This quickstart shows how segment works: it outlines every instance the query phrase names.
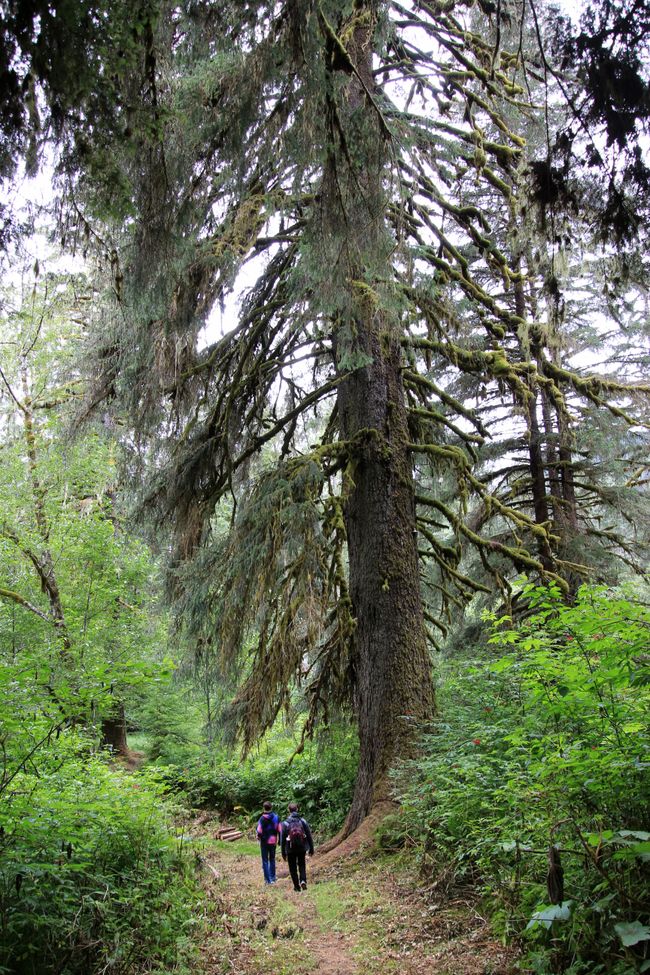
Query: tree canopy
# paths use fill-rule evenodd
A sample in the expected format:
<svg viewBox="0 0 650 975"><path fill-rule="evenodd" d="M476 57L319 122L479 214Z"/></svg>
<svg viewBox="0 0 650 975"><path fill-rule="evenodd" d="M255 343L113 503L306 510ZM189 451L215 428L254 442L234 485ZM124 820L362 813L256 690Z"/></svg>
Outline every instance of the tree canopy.
<svg viewBox="0 0 650 975"><path fill-rule="evenodd" d="M194 634L243 677L229 713L247 746L272 724L297 680L310 702L306 733L335 706L350 707L359 724L363 759L349 829L386 793L386 770L434 711L428 650L445 639L458 610L482 593L510 601L512 579L522 571L556 583L570 597L583 577L611 573L621 558L638 568L647 475L647 392L636 336L645 330L646 267L634 240L647 231L640 197L646 175L632 137L646 117L597 85L604 50L617 76L637 79L628 96L643 101L644 61L621 42L631 32L633 10L592 5L577 36L541 4L354 0L288 0L281 2L147 5L129 23L121 6L88 9L82 90L60 106L66 200L61 223L67 237L80 229L95 244L113 293L90 345L95 377L86 406L115 401L139 430L131 471L145 470L144 504L158 520L171 524L175 539L171 575L177 603ZM48 34L35 32L33 16L26 34L14 17L14 36L31 59L54 121L58 116L53 71L38 65ZM241 295L239 317L215 324L233 290ZM35 131L24 109L13 118L21 132ZM597 367L590 351L596 342L603 352ZM607 171L606 204L599 188Z"/></svg>

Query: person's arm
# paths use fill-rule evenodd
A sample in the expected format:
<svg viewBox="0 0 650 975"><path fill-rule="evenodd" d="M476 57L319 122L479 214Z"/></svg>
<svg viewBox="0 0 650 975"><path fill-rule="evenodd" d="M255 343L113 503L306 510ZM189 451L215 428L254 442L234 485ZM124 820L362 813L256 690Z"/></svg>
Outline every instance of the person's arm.
<svg viewBox="0 0 650 975"><path fill-rule="evenodd" d="M281 855L283 860L286 860L286 831L284 827L284 822L280 822L281 846Z"/></svg>
<svg viewBox="0 0 650 975"><path fill-rule="evenodd" d="M311 831L309 825L306 820L303 819L302 821L305 828L308 844L308 853L312 856L314 853L314 845L312 836Z"/></svg>

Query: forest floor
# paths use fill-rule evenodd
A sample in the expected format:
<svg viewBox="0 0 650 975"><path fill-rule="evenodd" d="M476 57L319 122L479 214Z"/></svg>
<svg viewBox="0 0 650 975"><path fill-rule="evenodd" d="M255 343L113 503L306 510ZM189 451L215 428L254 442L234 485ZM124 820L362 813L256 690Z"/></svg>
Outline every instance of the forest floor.
<svg viewBox="0 0 650 975"><path fill-rule="evenodd" d="M469 893L436 894L435 888L423 888L408 866L406 858L359 851L336 862L316 855L307 861L308 890L295 893L286 866L278 856L278 884L264 886L258 843L249 838L230 843L215 840L209 822L200 827L204 884L208 895L207 921L201 952L201 975L317 975L509 975L514 975L517 952L494 937L475 900Z"/></svg>

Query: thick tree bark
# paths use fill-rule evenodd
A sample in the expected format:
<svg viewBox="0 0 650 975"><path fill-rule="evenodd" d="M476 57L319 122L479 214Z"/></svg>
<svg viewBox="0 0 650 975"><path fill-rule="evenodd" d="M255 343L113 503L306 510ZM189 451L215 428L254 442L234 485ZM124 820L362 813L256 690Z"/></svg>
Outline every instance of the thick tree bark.
<svg viewBox="0 0 650 975"><path fill-rule="evenodd" d="M364 321L359 337L365 350L374 357L371 364L352 373L341 385L338 400L343 435L347 440L361 434L364 440L351 474L353 482L346 507L351 598L357 623L355 638L356 685L360 747L360 764L353 801L345 830L354 830L375 803L388 797L387 772L396 758L412 754L418 729L433 712L433 692L422 610L416 546L414 498L410 457L405 445L408 440L406 414L401 381L399 344L376 321Z"/></svg>
<svg viewBox="0 0 650 975"><path fill-rule="evenodd" d="M110 748L115 755L126 756L129 754L127 738L127 733L124 706L120 700L114 703L111 713L102 719L102 746Z"/></svg>
<svg viewBox="0 0 650 975"><path fill-rule="evenodd" d="M338 127L341 122L346 142L333 154L323 182L323 231L339 264L333 269L341 288L334 340L337 371L342 377L337 402L342 438L353 443L354 459L347 479L345 515L348 547L350 591L357 625L354 645L355 688L360 744L360 763L354 797L343 835L351 833L376 803L389 797L388 771L396 758L414 753L419 727L433 714L434 698L420 592L412 463L408 448L407 416L401 373L400 323L397 314L383 307L379 283L382 254L388 254L383 187L386 146L380 115L372 100L372 49L375 27L373 2L356 5L352 20L346 27L347 53L354 70L344 65L349 80L333 112L333 142L340 138Z"/></svg>

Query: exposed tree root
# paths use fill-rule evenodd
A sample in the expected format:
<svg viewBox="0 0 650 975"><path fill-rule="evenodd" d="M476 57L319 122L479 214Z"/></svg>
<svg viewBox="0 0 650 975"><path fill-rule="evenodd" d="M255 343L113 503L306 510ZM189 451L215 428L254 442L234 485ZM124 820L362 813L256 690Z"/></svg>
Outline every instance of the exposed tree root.
<svg viewBox="0 0 650 975"><path fill-rule="evenodd" d="M346 833L346 826L333 838L318 848L313 864L313 871L317 873L328 868L342 858L348 858L372 845L376 828L387 815L395 812L398 808L398 804L391 800L381 800L374 804L368 816L350 833Z"/></svg>
<svg viewBox="0 0 650 975"><path fill-rule="evenodd" d="M114 763L124 768L128 771L134 771L140 768L144 763L146 756L144 752L127 748L126 752L113 756Z"/></svg>

